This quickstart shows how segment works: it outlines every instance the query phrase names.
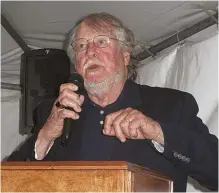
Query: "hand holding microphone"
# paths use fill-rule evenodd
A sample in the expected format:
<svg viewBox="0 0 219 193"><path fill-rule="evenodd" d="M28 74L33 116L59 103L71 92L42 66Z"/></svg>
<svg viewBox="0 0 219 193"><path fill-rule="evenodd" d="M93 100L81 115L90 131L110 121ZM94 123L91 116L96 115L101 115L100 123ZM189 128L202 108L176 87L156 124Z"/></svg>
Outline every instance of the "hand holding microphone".
<svg viewBox="0 0 219 193"><path fill-rule="evenodd" d="M54 141L57 137L61 136L61 141L63 145L66 145L72 129L72 125L73 121L79 119L79 113L82 111L81 106L83 104L84 100L84 95L83 97L84 89L83 84L83 79L79 74L75 73L69 77L69 78L67 83L61 85L59 95L53 106L51 113L46 123L41 130L38 136L39 139L39 137L45 141Z"/></svg>
<svg viewBox="0 0 219 193"><path fill-rule="evenodd" d="M76 108L73 108L67 104L67 107L65 104L64 108L71 111L76 111L75 117L77 120L79 117L79 116L76 112L80 112L81 110L81 106L84 100L84 98L82 97L84 93L84 83L83 78L80 74L76 73L75 73L71 75L68 80L69 83L73 83L75 87L75 85L76 85L78 89L74 92L75 96L76 96L75 101L75 105L73 104L74 100L73 100L69 102L73 102L71 104ZM65 117L64 123L63 132L61 136L61 142L63 146L66 146L69 139L71 135L72 127L74 124L74 122L72 122L72 119L67 117L66 119ZM57 104L56 105L57 107ZM76 110L77 108L77 111Z"/></svg>

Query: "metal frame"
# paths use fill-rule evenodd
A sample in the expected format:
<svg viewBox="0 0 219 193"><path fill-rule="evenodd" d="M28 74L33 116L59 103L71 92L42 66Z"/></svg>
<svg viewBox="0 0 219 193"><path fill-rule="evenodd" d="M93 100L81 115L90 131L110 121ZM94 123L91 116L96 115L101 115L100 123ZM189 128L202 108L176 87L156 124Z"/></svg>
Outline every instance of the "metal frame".
<svg viewBox="0 0 219 193"><path fill-rule="evenodd" d="M31 51L31 50L21 37L16 31L10 24L4 16L5 15L1 14L1 24L5 29L11 36L16 42L24 52L26 52ZM14 84L1 82L1 89L17 90L22 91L21 87L23 87L19 84Z"/></svg>
<svg viewBox="0 0 219 193"><path fill-rule="evenodd" d="M30 51L31 50L21 37L10 24L6 19L2 13L1 16L1 24L5 29L17 43L24 52Z"/></svg>
<svg viewBox="0 0 219 193"><path fill-rule="evenodd" d="M199 3L198 5L195 5L195 6L203 11L210 17L218 24L218 20L217 17L216 17L209 12L208 9L206 9L203 5L202 7Z"/></svg>
<svg viewBox="0 0 219 193"><path fill-rule="evenodd" d="M17 43L24 52L27 52L31 50L21 37L15 30L7 20L4 16L5 15L1 14L1 24L5 29ZM21 85L19 84L13 84L9 83L1 82L1 87L2 89L17 90L22 91L21 89Z"/></svg>
<svg viewBox="0 0 219 193"><path fill-rule="evenodd" d="M209 18L205 19L186 29L185 29L178 33L153 46L136 55L135 58L139 61L143 60L151 56L150 52L151 53L154 55L155 55L159 52L183 40L184 40L189 37L217 23L216 21L211 18L213 17L207 17ZM218 13L217 13L212 16L216 18L218 17Z"/></svg>

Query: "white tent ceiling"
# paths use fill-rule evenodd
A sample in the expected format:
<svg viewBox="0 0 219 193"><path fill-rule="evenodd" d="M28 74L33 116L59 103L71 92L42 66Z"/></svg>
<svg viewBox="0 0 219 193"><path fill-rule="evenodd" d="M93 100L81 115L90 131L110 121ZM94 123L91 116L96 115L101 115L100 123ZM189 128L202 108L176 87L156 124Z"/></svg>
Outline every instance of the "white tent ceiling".
<svg viewBox="0 0 219 193"><path fill-rule="evenodd" d="M202 20L209 16L201 9L209 10L208 11L213 14L217 11L218 1L122 1L118 2L114 1L67 1L63 2L55 1L39 1L35 2L21 1L4 1L1 5L2 13L13 27L21 36L27 44L41 47L62 48L64 38L66 34L80 17L93 12L108 12L120 18L134 32L137 41L150 44L160 40L160 38L165 38ZM2 26L2 55L13 49L19 46L6 34ZM44 41L44 39L48 39L48 33L51 41Z"/></svg>

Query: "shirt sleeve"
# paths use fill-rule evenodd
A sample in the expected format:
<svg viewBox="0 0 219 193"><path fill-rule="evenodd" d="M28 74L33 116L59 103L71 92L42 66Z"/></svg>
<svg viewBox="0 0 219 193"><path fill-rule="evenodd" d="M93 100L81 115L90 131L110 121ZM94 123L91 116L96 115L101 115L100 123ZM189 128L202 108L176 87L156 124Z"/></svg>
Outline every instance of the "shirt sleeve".
<svg viewBox="0 0 219 193"><path fill-rule="evenodd" d="M155 148L158 152L163 153L164 151L164 145L153 140L152 141L152 142Z"/></svg>
<svg viewBox="0 0 219 193"><path fill-rule="evenodd" d="M38 158L36 150L36 141L35 143L34 149L35 155L35 159L38 160ZM47 155L54 143L54 141L52 141L46 153L46 155Z"/></svg>

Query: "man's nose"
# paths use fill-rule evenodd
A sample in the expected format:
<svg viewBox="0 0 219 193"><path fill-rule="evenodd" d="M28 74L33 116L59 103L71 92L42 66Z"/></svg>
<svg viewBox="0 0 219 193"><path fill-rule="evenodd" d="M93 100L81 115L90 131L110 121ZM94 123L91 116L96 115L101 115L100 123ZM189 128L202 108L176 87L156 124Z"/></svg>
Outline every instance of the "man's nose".
<svg viewBox="0 0 219 193"><path fill-rule="evenodd" d="M97 48L94 44L93 42L88 42L87 48L86 52L89 57L97 57L98 55Z"/></svg>

